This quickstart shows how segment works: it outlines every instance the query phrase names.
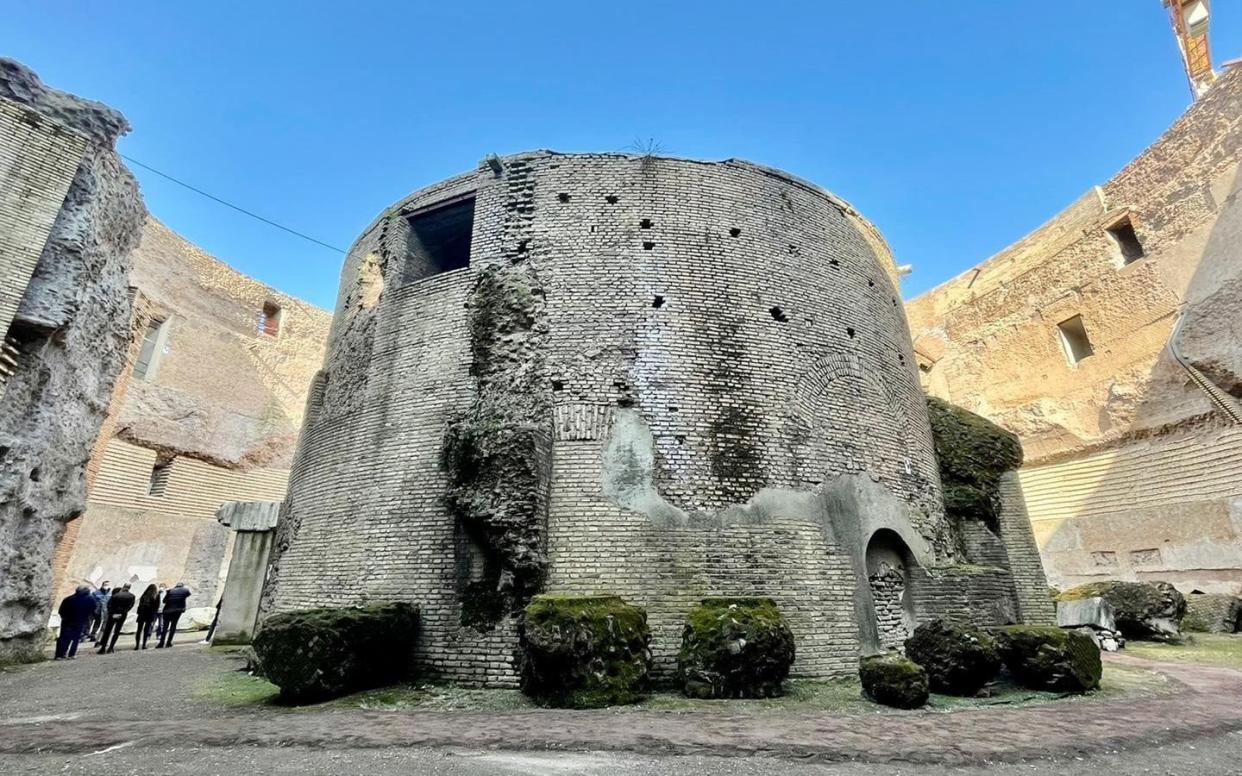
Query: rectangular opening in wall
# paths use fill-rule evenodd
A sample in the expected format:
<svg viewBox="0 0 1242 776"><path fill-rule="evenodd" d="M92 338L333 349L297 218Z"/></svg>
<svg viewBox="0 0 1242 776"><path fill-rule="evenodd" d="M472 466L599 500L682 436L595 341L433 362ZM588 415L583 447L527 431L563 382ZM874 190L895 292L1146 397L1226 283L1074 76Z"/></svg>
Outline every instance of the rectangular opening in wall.
<svg viewBox="0 0 1242 776"><path fill-rule="evenodd" d="M1106 230L1118 247L1121 255L1123 264L1129 264L1143 257L1145 252L1130 219L1126 217L1115 223Z"/></svg>
<svg viewBox="0 0 1242 776"><path fill-rule="evenodd" d="M1077 315L1062 322L1057 325L1063 347L1070 363L1075 364L1092 355L1094 351L1081 317Z"/></svg>
<svg viewBox="0 0 1242 776"><path fill-rule="evenodd" d="M166 321L158 319L152 319L147 325L144 335L143 342L133 372L135 378L149 381L155 379L162 348L162 333Z"/></svg>
<svg viewBox="0 0 1242 776"><path fill-rule="evenodd" d="M280 305L271 301L264 303L257 320L257 333L265 336L276 337L279 335L283 311Z"/></svg>
<svg viewBox="0 0 1242 776"><path fill-rule="evenodd" d="M148 492L148 496L155 497L164 497L171 472L172 459L159 459L152 467L149 483Z"/></svg>
<svg viewBox="0 0 1242 776"><path fill-rule="evenodd" d="M404 274L407 283L445 272L463 268L469 265L475 205L475 198L471 196L416 213L408 219L409 227L408 250Z"/></svg>

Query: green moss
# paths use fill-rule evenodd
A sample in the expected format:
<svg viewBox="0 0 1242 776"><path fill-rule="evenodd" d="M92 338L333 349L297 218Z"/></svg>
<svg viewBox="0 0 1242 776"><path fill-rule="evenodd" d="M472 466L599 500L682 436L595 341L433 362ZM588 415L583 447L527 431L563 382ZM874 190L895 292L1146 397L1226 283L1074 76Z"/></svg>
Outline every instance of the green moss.
<svg viewBox="0 0 1242 776"><path fill-rule="evenodd" d="M707 597L688 613L678 663L678 680L687 696L702 698L738 697L767 697L779 695L795 656L794 638L778 608L771 599L759 597Z"/></svg>
<svg viewBox="0 0 1242 776"><path fill-rule="evenodd" d="M520 624L520 674L522 690L540 705L574 708L591 708L632 703L645 693L650 662L650 634L645 611L611 595L578 596L577 595L536 595L527 606Z"/></svg>
<svg viewBox="0 0 1242 776"><path fill-rule="evenodd" d="M200 699L226 706L243 706L266 705L276 702L280 694L280 688L264 679L242 671L232 671L207 677L195 686L194 693Z"/></svg>
<svg viewBox="0 0 1242 776"><path fill-rule="evenodd" d="M1099 649L1089 636L1081 632L1050 626L1015 625L994 629L1003 659L1012 676L1025 687L1054 692L1084 692L1096 689L1099 685L1103 669Z"/></svg>
<svg viewBox="0 0 1242 776"><path fill-rule="evenodd" d="M1132 641L1127 643L1125 653L1134 656L1156 661L1171 662L1196 663L1225 666L1242 669L1242 634L1220 634L1203 633L1189 636L1178 643L1164 643ZM1114 669L1110 664L1110 672Z"/></svg>
<svg viewBox="0 0 1242 776"><path fill-rule="evenodd" d="M291 703L316 702L359 690L399 681L407 677L416 630L418 609L408 603L394 602L359 608L326 608L273 615L264 622L255 637L253 647L264 677L281 688L282 699Z"/></svg>
<svg viewBox="0 0 1242 776"><path fill-rule="evenodd" d="M954 522L967 519L994 523L998 518L1000 502L999 489L1000 478L1007 471L1018 468L1022 461L1022 449L1017 437L982 417L937 398L928 397L929 415L946 507L946 515Z"/></svg>
<svg viewBox="0 0 1242 776"><path fill-rule="evenodd" d="M916 709L926 704L929 697L929 683L926 671L916 663L899 655L890 654L863 658L860 664L860 678L864 694L869 698L880 704L903 709Z"/></svg>

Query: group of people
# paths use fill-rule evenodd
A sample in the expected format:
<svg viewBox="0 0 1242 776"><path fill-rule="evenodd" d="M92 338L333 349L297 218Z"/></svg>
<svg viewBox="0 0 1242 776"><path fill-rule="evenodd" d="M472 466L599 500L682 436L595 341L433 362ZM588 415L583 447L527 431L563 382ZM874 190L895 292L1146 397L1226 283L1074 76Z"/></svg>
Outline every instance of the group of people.
<svg viewBox="0 0 1242 776"><path fill-rule="evenodd" d="M156 649L172 646L180 617L186 610L190 591L181 581L171 588L151 583L137 599L128 582L114 590L106 580L95 591L86 585L78 586L74 593L63 599L58 610L61 620L55 655L56 660L75 658L80 641L94 641L100 654L112 653L129 613L136 607L137 623L134 650L147 649L153 629L157 637Z"/></svg>

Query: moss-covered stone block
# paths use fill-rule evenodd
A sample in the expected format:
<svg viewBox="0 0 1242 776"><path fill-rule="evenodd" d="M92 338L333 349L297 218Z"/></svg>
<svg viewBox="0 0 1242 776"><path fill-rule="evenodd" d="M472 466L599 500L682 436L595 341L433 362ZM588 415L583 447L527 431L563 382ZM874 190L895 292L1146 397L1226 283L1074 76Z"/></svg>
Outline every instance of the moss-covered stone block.
<svg viewBox="0 0 1242 776"><path fill-rule="evenodd" d="M408 679L419 610L410 603L394 602L361 607L316 609L274 615L265 620L256 634L252 645L264 678L281 688L281 699L293 703L311 703Z"/></svg>
<svg viewBox="0 0 1242 776"><path fill-rule="evenodd" d="M918 626L905 643L906 656L927 670L931 690L938 693L961 696L974 696L998 674L1002 663L996 640L984 630L948 620L936 619Z"/></svg>
<svg viewBox="0 0 1242 776"><path fill-rule="evenodd" d="M1058 597L1058 601L1070 601L1096 597L1102 597L1114 607L1117 627L1127 639L1142 640L1168 641L1180 638L1182 621L1187 611L1186 599L1173 585L1162 581L1144 582L1105 581L1081 585L1062 592Z"/></svg>
<svg viewBox="0 0 1242 776"><path fill-rule="evenodd" d="M1098 688L1103 669L1099 648L1089 636L1082 632L1050 626L1014 625L994 629L1002 658L1011 675L1020 684L1031 689L1059 692L1080 693Z"/></svg>
<svg viewBox="0 0 1242 776"><path fill-rule="evenodd" d="M526 607L519 628L520 685L523 692L540 705L569 708L593 708L633 703L646 692L651 655L649 644L651 638L645 611L612 595L585 596L545 594L535 596Z"/></svg>
<svg viewBox="0 0 1242 776"><path fill-rule="evenodd" d="M864 695L874 702L900 709L915 709L925 705L929 696L929 682L926 670L915 662L896 654L887 654L862 658L859 673Z"/></svg>
<svg viewBox="0 0 1242 776"><path fill-rule="evenodd" d="M678 677L684 693L693 698L760 698L780 695L795 656L794 636L772 599L759 597L714 597L705 599L688 613L678 663Z"/></svg>

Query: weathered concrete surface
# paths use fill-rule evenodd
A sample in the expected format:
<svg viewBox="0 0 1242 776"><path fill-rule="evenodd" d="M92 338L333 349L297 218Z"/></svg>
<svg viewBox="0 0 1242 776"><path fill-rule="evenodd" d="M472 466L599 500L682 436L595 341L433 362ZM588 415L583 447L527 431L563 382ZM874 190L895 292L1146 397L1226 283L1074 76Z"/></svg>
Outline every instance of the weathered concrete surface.
<svg viewBox="0 0 1242 776"><path fill-rule="evenodd" d="M276 502L228 502L217 511L217 519L235 533L232 553L229 561L227 576L221 596L217 629L213 637L213 644L248 644L254 632L280 505Z"/></svg>
<svg viewBox="0 0 1242 776"><path fill-rule="evenodd" d="M1167 350L1181 311L1186 313L1176 344L1189 361L1224 390L1242 397L1242 204L1238 169L1242 156L1242 68L1232 68L1147 150L1110 180L1092 189L1047 223L977 267L911 301L907 306L925 387L932 394L971 409L1019 435L1027 458L1019 479L1051 582L1061 588L1099 579L1168 580L1183 590L1235 594L1242 588L1242 430L1221 413ZM1076 361L1066 352L1058 326L1079 315L1094 352ZM1114 228L1128 218L1144 254L1128 262Z"/></svg>
<svg viewBox="0 0 1242 776"><path fill-rule="evenodd" d="M130 300L127 292L131 253L138 243L144 210L135 181L111 146L126 124L114 111L44 88L33 74L8 60L0 68L0 91L54 120L73 122L71 128L90 135L93 142L86 149L9 333L22 341L21 365L9 382L0 410L0 583L0 662L34 656L42 642L50 608L51 558L65 523L85 510L85 466L106 413L113 386L127 354L130 329Z"/></svg>

